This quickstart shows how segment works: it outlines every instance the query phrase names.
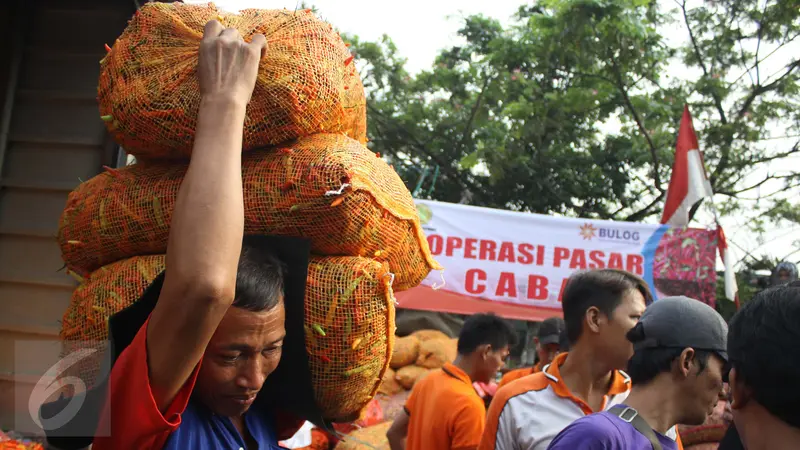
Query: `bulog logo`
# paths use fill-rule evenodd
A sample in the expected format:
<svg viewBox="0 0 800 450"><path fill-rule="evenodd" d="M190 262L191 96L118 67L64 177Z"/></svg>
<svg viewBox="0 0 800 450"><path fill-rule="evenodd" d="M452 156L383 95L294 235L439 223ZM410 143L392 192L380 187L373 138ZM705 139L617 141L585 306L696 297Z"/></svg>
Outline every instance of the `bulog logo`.
<svg viewBox="0 0 800 450"><path fill-rule="evenodd" d="M636 231L614 229L610 228L599 228L590 223L586 223L580 227L579 235L585 240L592 240L593 238L597 238L601 240L611 241L640 242L640 232Z"/></svg>

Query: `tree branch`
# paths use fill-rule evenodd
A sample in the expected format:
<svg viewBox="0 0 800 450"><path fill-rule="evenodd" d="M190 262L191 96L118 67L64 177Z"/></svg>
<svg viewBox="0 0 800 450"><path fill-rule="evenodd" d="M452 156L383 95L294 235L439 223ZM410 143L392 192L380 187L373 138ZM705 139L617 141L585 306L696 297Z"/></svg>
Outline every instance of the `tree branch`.
<svg viewBox="0 0 800 450"><path fill-rule="evenodd" d="M719 194L733 197L737 195L757 188L772 180L791 178L795 177L795 175L779 176L767 175L764 179L750 186L736 190L731 191L721 190L716 191L717 194Z"/></svg>
<svg viewBox="0 0 800 450"><path fill-rule="evenodd" d="M794 70L800 66L800 58L787 65L784 73L779 77L773 81L765 85L756 85L754 88L745 100L737 115L737 120L740 120L748 111L752 104L758 96L776 89L782 80L791 75Z"/></svg>
<svg viewBox="0 0 800 450"><path fill-rule="evenodd" d="M463 149L467 141L468 137L471 133L474 120L480 107L486 90L491 80L491 78L484 73L484 82L471 111L468 121L465 125L460 144L460 147Z"/></svg>
<svg viewBox="0 0 800 450"><path fill-rule="evenodd" d="M624 103L633 117L640 131L644 136L648 144L653 161L653 179L657 190L663 193L663 191L658 170L659 168L659 162L657 153L657 149L651 137L645 127L640 116L636 110L629 96L619 67L616 59L613 55L613 52L609 52L609 57L612 63L613 72L616 79L616 84L622 95Z"/></svg>
<svg viewBox="0 0 800 450"><path fill-rule="evenodd" d="M399 131L409 139L412 146L424 154L440 166L440 170L448 174L465 189L471 190L475 193L479 193L483 191L477 184L462 173L454 169L450 163L445 161L438 155L428 149L426 145L419 140L415 135L403 127L396 127L396 130ZM371 119L376 121L380 124L385 127L389 126L383 118L381 112L375 109L368 101L367 106L371 113Z"/></svg>
<svg viewBox="0 0 800 450"><path fill-rule="evenodd" d="M622 220L624 221L635 222L639 221L646 217L650 216L652 213L652 209L661 203L662 200L666 193L665 191L661 191L659 195L654 198L650 203L641 209L635 212L630 214Z"/></svg>
<svg viewBox="0 0 800 450"><path fill-rule="evenodd" d="M692 46L696 57L705 77L710 77L709 72L704 62L700 49L693 31L691 27L686 8L686 1L684 0L680 5L685 24L687 28ZM715 106L720 116L720 120L723 124L727 124L727 118L723 107L721 98L712 90L711 95L714 101Z"/></svg>

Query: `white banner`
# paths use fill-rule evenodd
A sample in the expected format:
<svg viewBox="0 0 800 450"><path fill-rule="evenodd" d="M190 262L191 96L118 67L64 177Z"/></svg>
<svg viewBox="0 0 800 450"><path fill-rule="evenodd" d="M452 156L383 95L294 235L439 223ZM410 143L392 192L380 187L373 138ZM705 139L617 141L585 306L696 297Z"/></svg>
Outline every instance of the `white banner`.
<svg viewBox="0 0 800 450"><path fill-rule="evenodd" d="M716 279L715 266L716 233L706 230L673 228L669 226L556 217L483 208L429 201L417 201L417 208L433 254L446 270L432 273L422 284L437 287L444 283L444 290L483 299L535 307L560 309L560 295L568 277L577 270L601 268L618 268L637 274L646 280L657 297L682 294L713 304Z"/></svg>

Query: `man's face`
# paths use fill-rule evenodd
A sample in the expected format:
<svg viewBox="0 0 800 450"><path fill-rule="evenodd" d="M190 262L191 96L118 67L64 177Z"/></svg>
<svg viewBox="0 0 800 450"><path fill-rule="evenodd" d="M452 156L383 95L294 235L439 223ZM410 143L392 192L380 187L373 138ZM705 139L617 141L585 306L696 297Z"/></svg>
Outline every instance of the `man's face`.
<svg viewBox="0 0 800 450"><path fill-rule="evenodd" d="M558 343L552 343L544 344L540 343L539 339L535 338L536 347L536 351L538 355L541 367L551 363L554 358L560 353L560 347Z"/></svg>
<svg viewBox="0 0 800 450"><path fill-rule="evenodd" d="M645 298L639 290L633 289L624 294L620 303L609 317L602 318L599 322L599 335L597 339L603 357L608 359L609 366L614 369L624 369L633 354L633 346L626 336L629 331L638 323L646 307Z"/></svg>
<svg viewBox="0 0 800 450"><path fill-rule="evenodd" d="M704 423L708 415L712 413L719 400L719 396L724 386L723 377L724 361L716 355L712 355L702 372L695 358L689 375L685 382L685 388L684 393L687 404L684 417L681 422L687 425L700 425Z"/></svg>
<svg viewBox="0 0 800 450"><path fill-rule="evenodd" d="M778 273L778 279L781 284L783 284L789 282L791 278L791 274L786 270L780 270Z"/></svg>
<svg viewBox="0 0 800 450"><path fill-rule="evenodd" d="M282 301L278 306L270 310L261 312L253 312L235 307L230 307L208 345L199 372L195 391L201 399L214 413L229 417L241 416L252 404L266 379L277 367L281 357L281 350L285 333L285 309Z"/></svg>
<svg viewBox="0 0 800 450"><path fill-rule="evenodd" d="M494 380L499 370L503 368L510 351L509 347L506 346L496 350L490 347L487 347L483 354L476 374L478 379L472 381L487 383L487 384Z"/></svg>

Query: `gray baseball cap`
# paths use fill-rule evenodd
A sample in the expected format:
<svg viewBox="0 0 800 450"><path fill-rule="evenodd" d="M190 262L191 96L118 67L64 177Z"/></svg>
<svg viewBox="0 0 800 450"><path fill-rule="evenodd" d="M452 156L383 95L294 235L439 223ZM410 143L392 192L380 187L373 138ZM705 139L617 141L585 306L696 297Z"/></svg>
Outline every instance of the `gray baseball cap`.
<svg viewBox="0 0 800 450"><path fill-rule="evenodd" d="M553 317L547 319L542 322L538 330L537 335L540 344L544 345L551 344L559 344L562 331L565 330L565 323L563 319L559 317Z"/></svg>
<svg viewBox="0 0 800 450"><path fill-rule="evenodd" d="M690 348L714 352L727 363L728 362L727 345L728 326L722 317L711 307L700 301L683 296L661 298L648 306L633 331L629 336L634 345L634 349L653 348Z"/></svg>

